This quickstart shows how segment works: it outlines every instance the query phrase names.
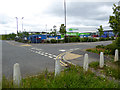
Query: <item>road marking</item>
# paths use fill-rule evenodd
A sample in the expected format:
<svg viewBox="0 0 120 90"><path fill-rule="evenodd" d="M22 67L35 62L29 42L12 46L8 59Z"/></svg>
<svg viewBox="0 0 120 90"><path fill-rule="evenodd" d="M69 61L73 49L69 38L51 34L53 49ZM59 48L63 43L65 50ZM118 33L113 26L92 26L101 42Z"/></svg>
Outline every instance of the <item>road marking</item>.
<svg viewBox="0 0 120 90"><path fill-rule="evenodd" d="M58 57L55 55L53 55L53 57Z"/></svg>
<svg viewBox="0 0 120 90"><path fill-rule="evenodd" d="M43 56L47 56L49 55L45 55Z"/></svg>
<svg viewBox="0 0 120 90"><path fill-rule="evenodd" d="M61 63L65 66L66 66L68 65L63 62L62 61L61 59L60 62Z"/></svg>
<svg viewBox="0 0 120 90"><path fill-rule="evenodd" d="M32 46L28 44L22 44L24 45L19 45L22 46Z"/></svg>
<svg viewBox="0 0 120 90"><path fill-rule="evenodd" d="M58 50L64 52L67 50Z"/></svg>
<svg viewBox="0 0 120 90"><path fill-rule="evenodd" d="M42 52L41 55L44 55Z"/></svg>
<svg viewBox="0 0 120 90"><path fill-rule="evenodd" d="M49 53L44 53L47 54Z"/></svg>
<svg viewBox="0 0 120 90"><path fill-rule="evenodd" d="M51 55L53 54L48 54Z"/></svg>
<svg viewBox="0 0 120 90"><path fill-rule="evenodd" d="M52 58L55 60L56 60L56 58Z"/></svg>
<svg viewBox="0 0 120 90"><path fill-rule="evenodd" d="M36 48L32 48L30 49L34 49Z"/></svg>
<svg viewBox="0 0 120 90"><path fill-rule="evenodd" d="M41 54L41 52L38 52L38 54Z"/></svg>
<svg viewBox="0 0 120 90"><path fill-rule="evenodd" d="M54 58L50 56L49 56L49 58Z"/></svg>

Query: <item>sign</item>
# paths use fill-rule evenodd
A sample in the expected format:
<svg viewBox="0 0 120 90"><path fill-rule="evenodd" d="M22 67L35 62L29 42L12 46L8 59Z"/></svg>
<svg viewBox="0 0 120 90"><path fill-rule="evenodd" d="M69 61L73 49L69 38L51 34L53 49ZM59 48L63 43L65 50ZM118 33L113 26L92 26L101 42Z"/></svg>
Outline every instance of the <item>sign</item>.
<svg viewBox="0 0 120 90"><path fill-rule="evenodd" d="M70 28L69 31L78 30L77 28Z"/></svg>

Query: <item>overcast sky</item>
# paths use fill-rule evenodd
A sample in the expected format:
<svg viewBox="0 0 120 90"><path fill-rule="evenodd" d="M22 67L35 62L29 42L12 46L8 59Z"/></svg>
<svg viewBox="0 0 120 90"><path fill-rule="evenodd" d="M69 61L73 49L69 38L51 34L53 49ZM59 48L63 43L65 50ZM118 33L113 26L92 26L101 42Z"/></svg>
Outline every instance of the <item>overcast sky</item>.
<svg viewBox="0 0 120 90"><path fill-rule="evenodd" d="M0 5L0 34L6 34L14 32L15 34L17 31L16 17L18 17L19 29L19 31L22 31L22 17L24 17L23 22L23 27L25 31L50 31L51 28L53 28L53 25L56 25L59 31L59 29L60 25L64 23L64 0L1 0ZM109 16L112 15L113 10L112 9L114 3L117 4L119 0L66 0L67 6L67 28L79 28L79 32L96 31L96 28L103 24L104 28L105 29L109 29L109 26L108 22L109 20Z"/></svg>

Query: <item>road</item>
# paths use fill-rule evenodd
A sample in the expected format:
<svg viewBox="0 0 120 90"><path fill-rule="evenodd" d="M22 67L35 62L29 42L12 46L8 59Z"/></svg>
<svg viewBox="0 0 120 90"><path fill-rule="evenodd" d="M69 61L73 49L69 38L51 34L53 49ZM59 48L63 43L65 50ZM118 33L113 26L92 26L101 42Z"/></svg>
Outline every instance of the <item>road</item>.
<svg viewBox="0 0 120 90"><path fill-rule="evenodd" d="M99 42L83 43L72 43L56 44L26 44L13 41L2 41L2 74L6 76L7 77L12 78L13 66L15 63L19 63L20 65L20 66L22 77L29 75L35 75L41 72L46 70L46 67L48 71L54 71L54 67L55 61L57 56L62 53L65 52L72 50L80 50L88 48L92 48L96 46L97 45L102 45L100 44L106 45L112 43L112 41Z"/></svg>

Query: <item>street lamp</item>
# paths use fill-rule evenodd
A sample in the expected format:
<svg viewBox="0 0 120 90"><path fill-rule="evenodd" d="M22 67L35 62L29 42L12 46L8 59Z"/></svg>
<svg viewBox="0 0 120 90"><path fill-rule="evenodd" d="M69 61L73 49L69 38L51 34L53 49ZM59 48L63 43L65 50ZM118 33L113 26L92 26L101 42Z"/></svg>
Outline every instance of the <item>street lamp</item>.
<svg viewBox="0 0 120 90"><path fill-rule="evenodd" d="M17 28L17 36L18 34L18 17L14 17L16 18Z"/></svg>
<svg viewBox="0 0 120 90"><path fill-rule="evenodd" d="M65 21L65 41L66 39L66 0L64 0L64 13L65 19L64 17Z"/></svg>
<svg viewBox="0 0 120 90"><path fill-rule="evenodd" d="M24 17L22 17L22 32L23 30L23 21Z"/></svg>

